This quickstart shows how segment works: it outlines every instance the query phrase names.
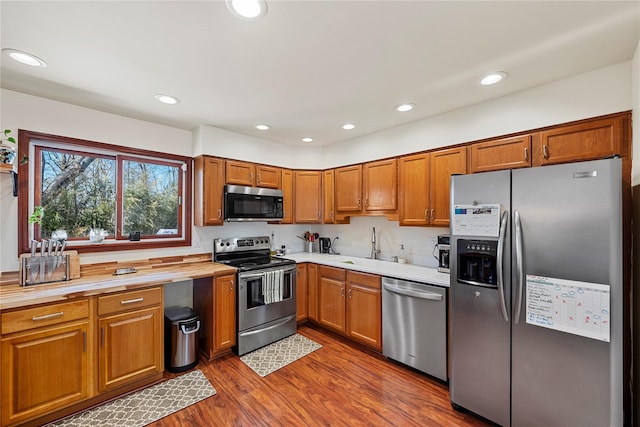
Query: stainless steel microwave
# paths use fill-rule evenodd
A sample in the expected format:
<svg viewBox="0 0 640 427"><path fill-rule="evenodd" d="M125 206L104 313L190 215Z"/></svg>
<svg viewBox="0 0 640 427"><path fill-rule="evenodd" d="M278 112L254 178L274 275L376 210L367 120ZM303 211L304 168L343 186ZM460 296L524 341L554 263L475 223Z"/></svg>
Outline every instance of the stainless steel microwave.
<svg viewBox="0 0 640 427"><path fill-rule="evenodd" d="M277 221L283 219L283 195L282 190L232 185L226 185L224 191L224 209L226 221Z"/></svg>

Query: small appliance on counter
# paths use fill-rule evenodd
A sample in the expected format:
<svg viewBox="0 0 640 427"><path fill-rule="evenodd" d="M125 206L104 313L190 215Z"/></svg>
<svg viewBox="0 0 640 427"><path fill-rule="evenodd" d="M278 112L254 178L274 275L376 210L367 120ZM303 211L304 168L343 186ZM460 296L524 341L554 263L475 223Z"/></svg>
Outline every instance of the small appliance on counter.
<svg viewBox="0 0 640 427"><path fill-rule="evenodd" d="M450 235L438 235L437 240L438 262L439 264L437 269L439 272L450 273Z"/></svg>
<svg viewBox="0 0 640 427"><path fill-rule="evenodd" d="M331 251L331 239L327 237L320 237L319 240L319 252L322 253L329 254Z"/></svg>

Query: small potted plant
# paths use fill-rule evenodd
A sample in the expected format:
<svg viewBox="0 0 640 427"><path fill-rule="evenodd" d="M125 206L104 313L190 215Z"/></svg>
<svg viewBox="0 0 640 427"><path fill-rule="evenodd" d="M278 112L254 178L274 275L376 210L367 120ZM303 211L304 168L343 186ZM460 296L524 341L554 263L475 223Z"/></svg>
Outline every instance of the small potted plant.
<svg viewBox="0 0 640 427"><path fill-rule="evenodd" d="M16 141L11 135L11 130L6 128L0 137L0 163L7 164L12 164L12 163L16 156Z"/></svg>

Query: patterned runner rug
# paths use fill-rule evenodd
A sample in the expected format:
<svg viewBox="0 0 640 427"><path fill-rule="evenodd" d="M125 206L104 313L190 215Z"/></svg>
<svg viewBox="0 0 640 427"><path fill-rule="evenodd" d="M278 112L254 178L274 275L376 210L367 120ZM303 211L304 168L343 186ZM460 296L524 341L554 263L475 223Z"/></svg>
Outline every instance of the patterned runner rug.
<svg viewBox="0 0 640 427"><path fill-rule="evenodd" d="M196 370L137 392L100 406L77 414L65 419L47 425L47 426L78 427L94 426L107 427L137 427L144 426L206 398L215 395L216 391L201 371Z"/></svg>
<svg viewBox="0 0 640 427"><path fill-rule="evenodd" d="M263 377L305 356L322 347L321 345L299 334L295 334L247 354L240 357L240 360L262 377Z"/></svg>

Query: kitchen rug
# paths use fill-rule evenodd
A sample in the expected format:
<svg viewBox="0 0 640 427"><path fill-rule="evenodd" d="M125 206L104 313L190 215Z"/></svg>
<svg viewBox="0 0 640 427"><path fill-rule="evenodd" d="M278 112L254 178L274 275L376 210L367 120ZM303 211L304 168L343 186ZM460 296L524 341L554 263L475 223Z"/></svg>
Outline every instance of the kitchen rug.
<svg viewBox="0 0 640 427"><path fill-rule="evenodd" d="M321 345L299 334L295 334L247 354L240 357L242 361L259 375L263 377L305 356L322 347Z"/></svg>
<svg viewBox="0 0 640 427"><path fill-rule="evenodd" d="M113 427L141 427L153 422L206 398L215 395L216 391L201 371L196 370L118 399L97 407L47 425L47 427L83 427L90 426Z"/></svg>

